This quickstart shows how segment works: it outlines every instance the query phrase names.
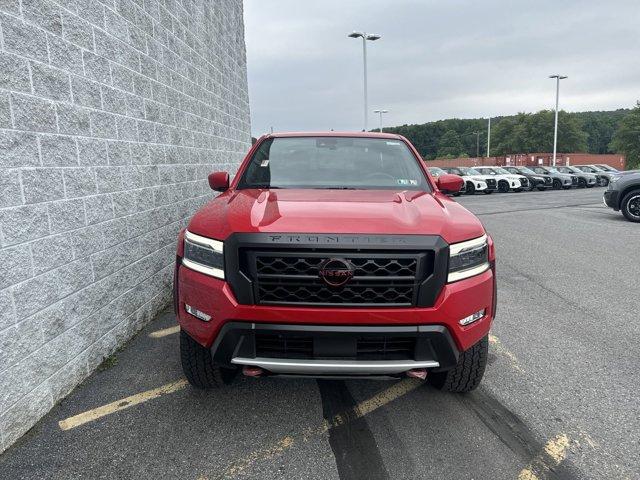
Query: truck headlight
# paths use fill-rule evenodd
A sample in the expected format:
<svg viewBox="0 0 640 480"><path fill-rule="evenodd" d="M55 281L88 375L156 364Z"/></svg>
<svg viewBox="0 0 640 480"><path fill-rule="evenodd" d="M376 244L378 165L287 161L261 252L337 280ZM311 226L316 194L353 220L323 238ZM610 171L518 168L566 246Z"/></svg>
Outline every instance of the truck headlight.
<svg viewBox="0 0 640 480"><path fill-rule="evenodd" d="M488 256L488 246L487 235L475 239L463 242L452 244L449 249L450 254L448 280L449 283L457 281L477 275L489 269L490 267Z"/></svg>
<svg viewBox="0 0 640 480"><path fill-rule="evenodd" d="M182 260L182 264L191 269L207 275L221 279L225 279L224 267L223 242L204 237L185 231L184 250L184 256Z"/></svg>

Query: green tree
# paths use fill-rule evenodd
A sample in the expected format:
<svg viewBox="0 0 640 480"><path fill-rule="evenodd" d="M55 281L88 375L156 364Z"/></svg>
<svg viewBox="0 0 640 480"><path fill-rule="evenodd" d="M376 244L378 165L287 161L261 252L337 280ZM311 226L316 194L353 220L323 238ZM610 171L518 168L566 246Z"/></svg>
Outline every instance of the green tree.
<svg viewBox="0 0 640 480"><path fill-rule="evenodd" d="M550 152L553 147L553 129L554 115L553 111L545 111L534 114L520 113L514 116L500 117L492 117L492 154L519 153L530 153L535 151ZM571 113L559 112L559 139L558 148L559 152L586 151L593 153L611 153L610 143L621 119L631 110L620 109L615 111L577 112ZM384 128L386 132L402 134L410 140L425 159L434 159L440 150L442 137L452 131L457 134L462 148L455 156L465 153L470 156L476 156L476 137L474 132L480 132L480 153L485 154L487 123L486 119L460 119L454 118L415 125L406 125ZM443 142L441 146L450 147Z"/></svg>
<svg viewBox="0 0 640 480"><path fill-rule="evenodd" d="M516 153L549 152L553 149L554 126L554 111L544 110L533 114L520 113L516 116L503 119L496 127L492 136L492 142L495 146L492 150L493 154L501 155ZM581 152L587 150L587 134L582 131L580 123L578 119L564 111L560 111L558 123L558 138L557 151L562 152Z"/></svg>
<svg viewBox="0 0 640 480"><path fill-rule="evenodd" d="M437 153L438 157L457 156L463 151L463 146L460 140L458 133L454 130L447 130L440 138L438 142L438 148Z"/></svg>
<svg viewBox="0 0 640 480"><path fill-rule="evenodd" d="M615 152L625 154L627 162L627 168L640 168L640 100L634 108L621 120L610 145L611 149Z"/></svg>
<svg viewBox="0 0 640 480"><path fill-rule="evenodd" d="M621 120L631 110L627 109L620 109L613 111L576 112L570 115L576 117L581 124L583 131L588 135L587 142L587 149L589 153L595 153L600 154L613 153L610 147L614 134Z"/></svg>

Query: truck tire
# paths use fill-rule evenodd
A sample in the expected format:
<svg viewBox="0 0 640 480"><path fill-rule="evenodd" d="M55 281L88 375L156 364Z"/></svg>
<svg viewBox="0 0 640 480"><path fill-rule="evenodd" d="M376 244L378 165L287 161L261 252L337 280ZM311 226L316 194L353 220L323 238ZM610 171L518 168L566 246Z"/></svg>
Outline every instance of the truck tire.
<svg viewBox="0 0 640 480"><path fill-rule="evenodd" d="M578 188L585 188L587 187L587 183L585 179L581 178L579 178L578 181Z"/></svg>
<svg viewBox="0 0 640 480"><path fill-rule="evenodd" d="M224 383L226 384L231 383L235 375L236 371L232 369L224 369L214 364L212 358L210 349L202 346L193 339L184 331L184 330L180 330L180 349L182 369L189 383L194 387L200 389L209 389L219 387Z"/></svg>
<svg viewBox="0 0 640 480"><path fill-rule="evenodd" d="M640 189L638 189L630 192L624 197L620 205L620 208L623 214L626 219L632 222L636 222L640 223Z"/></svg>
<svg viewBox="0 0 640 480"><path fill-rule="evenodd" d="M510 188L510 186L508 182L504 180L500 180L498 183L498 191L501 193L505 193L509 192Z"/></svg>
<svg viewBox="0 0 640 480"><path fill-rule="evenodd" d="M484 373L486 366L488 354L488 334L473 346L459 355L458 362L454 368L445 372L440 372L433 374L429 374L428 378L433 386L441 390L449 392L462 393L473 391L479 385Z"/></svg>
<svg viewBox="0 0 640 480"><path fill-rule="evenodd" d="M555 178L553 180L553 187L551 187L555 190L558 190L562 188L562 183L559 179Z"/></svg>

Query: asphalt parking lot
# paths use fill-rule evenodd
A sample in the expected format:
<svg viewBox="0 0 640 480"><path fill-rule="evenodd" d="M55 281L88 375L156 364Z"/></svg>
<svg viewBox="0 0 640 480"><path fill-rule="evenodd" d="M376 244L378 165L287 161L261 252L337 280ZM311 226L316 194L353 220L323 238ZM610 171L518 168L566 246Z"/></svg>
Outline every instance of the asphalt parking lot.
<svg viewBox="0 0 640 480"><path fill-rule="evenodd" d="M640 478L640 402L638 398L639 373L638 258L640 228L602 205L602 189L482 195L457 199L480 217L497 244L499 312L492 333L489 366L481 387L467 396L443 394L418 381L406 379L398 382L239 378L231 387L211 392L196 391L185 384L179 363L178 338L171 312L165 312L56 407L0 458L0 477L10 479L57 478L171 478L194 479L238 478L337 479L534 479Z"/></svg>

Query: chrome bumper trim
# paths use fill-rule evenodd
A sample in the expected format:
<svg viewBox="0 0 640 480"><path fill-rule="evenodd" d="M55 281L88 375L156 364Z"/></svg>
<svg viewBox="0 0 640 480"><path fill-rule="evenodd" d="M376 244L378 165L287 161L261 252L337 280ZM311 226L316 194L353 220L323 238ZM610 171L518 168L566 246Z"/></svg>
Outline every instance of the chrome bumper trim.
<svg viewBox="0 0 640 480"><path fill-rule="evenodd" d="M234 357L230 362L237 365L257 366L274 373L317 375L334 374L357 375L396 374L405 372L412 369L421 368L432 368L439 367L439 362L433 361L396 360L380 361L323 360L288 359L268 358L254 358Z"/></svg>

